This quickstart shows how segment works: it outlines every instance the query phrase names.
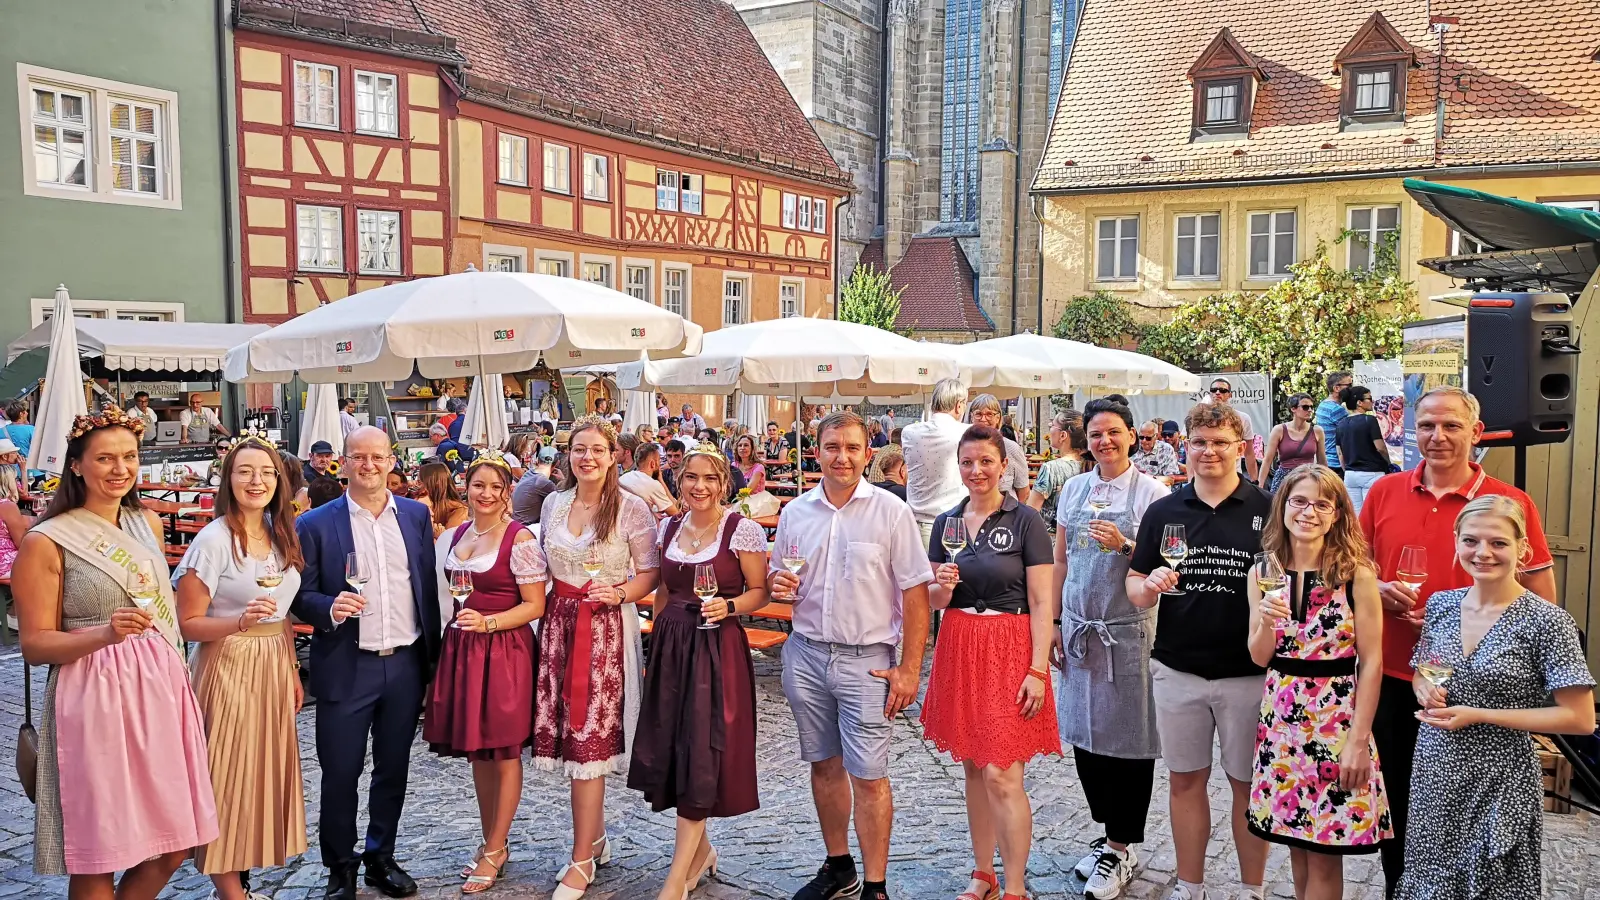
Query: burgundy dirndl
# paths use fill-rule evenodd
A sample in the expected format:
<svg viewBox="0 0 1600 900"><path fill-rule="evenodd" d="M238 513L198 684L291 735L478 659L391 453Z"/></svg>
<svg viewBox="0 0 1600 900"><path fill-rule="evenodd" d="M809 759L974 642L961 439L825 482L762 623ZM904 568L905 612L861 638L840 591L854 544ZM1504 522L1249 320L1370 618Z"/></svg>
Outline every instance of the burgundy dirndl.
<svg viewBox="0 0 1600 900"><path fill-rule="evenodd" d="M666 553L682 524L682 516L670 520L665 530L660 561L661 577L628 786L641 792L656 812L676 807L678 816L691 820L737 816L760 808L756 775L754 675L748 642L743 627L735 617L724 618L715 629L700 629L700 602L693 592L695 564L677 562ZM731 599L745 592L745 582L738 555L730 545L741 516L730 513L716 554L709 561L715 568L720 597Z"/></svg>
<svg viewBox="0 0 1600 900"><path fill-rule="evenodd" d="M515 759L531 744L534 718L534 696L538 654L536 638L529 627L524 626L483 634L450 627L445 628L439 664L428 695L422 736L435 754L478 761ZM473 573L473 588L465 606L487 616L506 612L521 603L520 590L511 569L511 555L516 537L525 527L515 521L507 527L494 564L486 571ZM451 553L471 523L459 525L451 541Z"/></svg>

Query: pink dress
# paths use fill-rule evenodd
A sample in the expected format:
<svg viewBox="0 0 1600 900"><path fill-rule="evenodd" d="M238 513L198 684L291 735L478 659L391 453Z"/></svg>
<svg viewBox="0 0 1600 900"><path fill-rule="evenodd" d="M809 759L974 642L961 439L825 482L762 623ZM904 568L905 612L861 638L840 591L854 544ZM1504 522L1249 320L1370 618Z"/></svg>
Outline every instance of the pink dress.
<svg viewBox="0 0 1600 900"><path fill-rule="evenodd" d="M16 545L5 524L0 521L0 577L9 578L18 552Z"/></svg>

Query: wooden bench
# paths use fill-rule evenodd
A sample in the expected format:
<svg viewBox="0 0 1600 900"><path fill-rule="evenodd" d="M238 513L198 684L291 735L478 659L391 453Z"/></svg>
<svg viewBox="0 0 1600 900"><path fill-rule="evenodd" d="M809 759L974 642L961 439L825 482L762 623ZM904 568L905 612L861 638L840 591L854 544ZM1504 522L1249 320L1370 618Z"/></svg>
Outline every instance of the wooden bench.
<svg viewBox="0 0 1600 900"><path fill-rule="evenodd" d="M780 631L772 631L760 629L746 628L746 635L749 646L754 650L766 650L783 644L787 639L787 634Z"/></svg>

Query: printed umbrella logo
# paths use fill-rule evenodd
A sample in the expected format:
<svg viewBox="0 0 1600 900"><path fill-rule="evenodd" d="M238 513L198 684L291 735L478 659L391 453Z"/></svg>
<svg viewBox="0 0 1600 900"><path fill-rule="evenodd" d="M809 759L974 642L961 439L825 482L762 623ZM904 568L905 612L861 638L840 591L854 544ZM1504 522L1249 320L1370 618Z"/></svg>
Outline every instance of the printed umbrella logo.
<svg viewBox="0 0 1600 900"><path fill-rule="evenodd" d="M632 328L630 332L632 338L642 339L646 337L647 328L640 327L638 328Z"/></svg>
<svg viewBox="0 0 1600 900"><path fill-rule="evenodd" d="M493 331L492 340L498 343L512 341L515 337L515 330L511 328L497 329Z"/></svg>
<svg viewBox="0 0 1600 900"><path fill-rule="evenodd" d="M834 368L832 364L818 364L816 367L816 373L831 373Z"/></svg>
<svg viewBox="0 0 1600 900"><path fill-rule="evenodd" d="M342 365L336 367L336 371L341 374L349 374L353 372L354 367L351 365Z"/></svg>
<svg viewBox="0 0 1600 900"><path fill-rule="evenodd" d="M347 340L334 342L334 352L337 354L348 354L353 352L353 341Z"/></svg>
<svg viewBox="0 0 1600 900"><path fill-rule="evenodd" d="M918 367L918 376L925 376L929 374L929 369L925 367Z"/></svg>
<svg viewBox="0 0 1600 900"><path fill-rule="evenodd" d="M470 368L472 364L472 360L468 359L456 359L452 361L453 368L462 369Z"/></svg>
<svg viewBox="0 0 1600 900"><path fill-rule="evenodd" d="M703 377L715 376L719 371L719 367L713 367L706 367L703 372Z"/></svg>

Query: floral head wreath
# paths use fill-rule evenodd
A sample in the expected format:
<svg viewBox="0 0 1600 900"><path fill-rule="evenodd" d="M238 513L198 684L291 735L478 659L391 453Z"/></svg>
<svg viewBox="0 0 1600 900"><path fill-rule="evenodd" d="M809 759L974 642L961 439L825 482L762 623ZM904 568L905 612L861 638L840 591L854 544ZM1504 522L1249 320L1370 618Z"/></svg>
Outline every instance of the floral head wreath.
<svg viewBox="0 0 1600 900"><path fill-rule="evenodd" d="M468 474L479 465L492 465L504 469L508 474L511 470L511 465L505 454L498 450L482 450L467 467Z"/></svg>
<svg viewBox="0 0 1600 900"><path fill-rule="evenodd" d="M107 403L98 416L80 415L75 417L68 435L68 440L74 440L94 430L114 426L120 426L128 429L141 439L146 429L144 418L127 415L119 406Z"/></svg>
<svg viewBox="0 0 1600 900"><path fill-rule="evenodd" d="M255 434L246 434L233 441L229 446L230 451L247 446L263 449L276 453L278 449L274 444Z"/></svg>
<svg viewBox="0 0 1600 900"><path fill-rule="evenodd" d="M615 429L610 422L604 417L596 415L586 415L574 421L570 429L564 432L557 432L556 441L558 445L565 443L570 444L571 436L581 430L593 428L601 431L606 437L609 443L614 446L618 443ZM565 434L566 441L562 441Z"/></svg>
<svg viewBox="0 0 1600 900"><path fill-rule="evenodd" d="M686 452L685 459L691 456L698 455L708 455L722 458L721 450L714 444L707 442L701 442Z"/></svg>

